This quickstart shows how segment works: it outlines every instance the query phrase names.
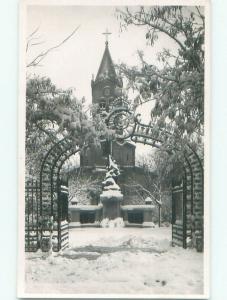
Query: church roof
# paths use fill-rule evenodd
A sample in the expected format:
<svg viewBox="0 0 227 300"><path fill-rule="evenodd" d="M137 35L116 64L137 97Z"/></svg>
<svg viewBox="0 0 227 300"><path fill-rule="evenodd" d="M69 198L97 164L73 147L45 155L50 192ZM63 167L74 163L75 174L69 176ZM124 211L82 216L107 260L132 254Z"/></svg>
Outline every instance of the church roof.
<svg viewBox="0 0 227 300"><path fill-rule="evenodd" d="M101 63L96 77L95 81L98 81L104 79L112 79L116 78L116 74L113 62L109 51L108 42L106 42L105 50L103 55Z"/></svg>

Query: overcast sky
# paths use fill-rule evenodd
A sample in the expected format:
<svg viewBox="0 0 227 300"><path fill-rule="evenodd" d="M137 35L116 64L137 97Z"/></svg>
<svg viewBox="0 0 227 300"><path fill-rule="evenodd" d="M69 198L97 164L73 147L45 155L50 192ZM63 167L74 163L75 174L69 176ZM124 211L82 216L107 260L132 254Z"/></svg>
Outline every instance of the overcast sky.
<svg viewBox="0 0 227 300"><path fill-rule="evenodd" d="M37 28L40 28L35 36L39 38L33 42L42 42L40 45L34 46L29 49L27 57L29 61L42 51L56 45L62 41L78 26L80 26L77 32L64 44L56 50L50 53L43 61L41 67L30 68L29 72L49 77L58 88L76 88L76 95L80 98L85 96L87 103L91 103L91 87L90 85L92 74L96 75L101 61L105 46L105 36L101 33L105 32L106 28L112 33L109 38L109 48L114 63L118 63L123 62L132 65L138 64L137 50L143 50L147 61L157 65L156 55L164 48L176 49L176 44L171 40L161 35L153 47L146 44L145 33L145 28L136 26L127 28L129 29L120 34L120 29L119 22L116 17L116 9L123 9L123 7L103 6L47 6L37 6L33 5L28 7L27 16L27 36ZM144 107L142 112L144 122L147 123L149 118L151 102ZM146 148L138 146L141 151Z"/></svg>
<svg viewBox="0 0 227 300"><path fill-rule="evenodd" d="M111 33L109 40L109 47L112 58L115 63L124 62L131 65L136 65L138 61L136 53L137 49L144 50L147 58L151 63L157 63L156 58L156 54L165 46L174 47L176 45L169 40L160 39L154 47L146 45L145 34L144 28L138 27L130 27L126 32L120 33L119 22L115 16L115 11L117 7L107 6L41 6L29 6L28 11L27 36L39 26L39 30L36 36L40 38L39 41L43 41L43 45L33 46L29 51L28 60L41 51L57 44L67 36L79 25L81 25L75 35L57 50L49 54L42 63L42 67L38 67L30 71L49 77L57 86L62 88L75 87L79 96L85 96L87 101L91 101L91 93L90 82L92 74L96 74L98 70L104 50L105 44L105 38L102 34L107 28ZM121 6L117 9L123 9Z"/></svg>

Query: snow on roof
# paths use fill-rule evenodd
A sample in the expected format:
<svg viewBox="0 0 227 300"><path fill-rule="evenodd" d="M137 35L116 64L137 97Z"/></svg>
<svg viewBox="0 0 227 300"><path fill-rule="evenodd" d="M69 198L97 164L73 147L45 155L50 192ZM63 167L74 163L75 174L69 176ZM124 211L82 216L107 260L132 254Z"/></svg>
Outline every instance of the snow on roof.
<svg viewBox="0 0 227 300"><path fill-rule="evenodd" d="M145 202L152 202L152 199L149 197L148 196L145 200Z"/></svg>
<svg viewBox="0 0 227 300"><path fill-rule="evenodd" d="M108 197L106 198L118 197L122 198L123 196L123 195L120 190L104 190L100 196L100 198L101 198Z"/></svg>
<svg viewBox="0 0 227 300"><path fill-rule="evenodd" d="M124 205L120 208L122 208L122 210L151 210L155 208L155 206L153 205Z"/></svg>
<svg viewBox="0 0 227 300"><path fill-rule="evenodd" d="M69 206L69 210L73 211L72 210L76 211L74 210L83 211L94 211L98 210L102 208L102 207L101 203L100 205L83 205Z"/></svg>

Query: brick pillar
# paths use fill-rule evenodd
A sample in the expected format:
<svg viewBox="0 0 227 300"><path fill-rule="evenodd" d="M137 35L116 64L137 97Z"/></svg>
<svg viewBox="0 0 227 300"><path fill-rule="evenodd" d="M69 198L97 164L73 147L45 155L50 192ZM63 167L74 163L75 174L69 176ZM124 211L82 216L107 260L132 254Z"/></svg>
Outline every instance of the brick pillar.
<svg viewBox="0 0 227 300"><path fill-rule="evenodd" d="M188 160L189 160L192 171L193 177L193 198L191 202L192 208L192 222L191 220L192 233L194 237L195 247L196 247L198 251L203 251L203 225L204 227L203 221L204 223L203 216L203 208L204 204L203 193L203 169L201 165L201 163L197 155L193 152L191 152L188 156Z"/></svg>

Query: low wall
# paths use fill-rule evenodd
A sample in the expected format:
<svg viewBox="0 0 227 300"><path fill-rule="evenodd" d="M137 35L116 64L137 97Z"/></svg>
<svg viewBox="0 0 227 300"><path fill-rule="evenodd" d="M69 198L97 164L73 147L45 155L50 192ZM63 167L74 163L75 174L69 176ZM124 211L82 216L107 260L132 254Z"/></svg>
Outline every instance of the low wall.
<svg viewBox="0 0 227 300"><path fill-rule="evenodd" d="M121 208L123 215L123 219L125 223L126 226L130 226L134 224L141 224L141 227L154 227L153 218L155 207L154 205L124 205L126 206L122 206ZM133 217L134 214L134 218Z"/></svg>
<svg viewBox="0 0 227 300"><path fill-rule="evenodd" d="M102 218L102 205L86 205L82 206L76 205L71 205L70 207L69 205L69 210L70 222L69 227L71 228L80 227L84 224L90 224L91 227L93 225L94 227L98 226ZM89 222L84 222L82 221L86 221L85 217L83 220L82 217L83 215L87 215L87 221ZM92 219L91 217L92 214Z"/></svg>
<svg viewBox="0 0 227 300"><path fill-rule="evenodd" d="M69 208L70 223L68 227L73 228L87 226L95 227L99 227L101 222L105 216L103 216L103 205L86 205L82 206L78 205L71 205ZM154 205L126 205L120 207L120 217L123 218L126 227L135 225L143 227L154 227L153 219L155 207ZM82 217L85 216L85 218Z"/></svg>

